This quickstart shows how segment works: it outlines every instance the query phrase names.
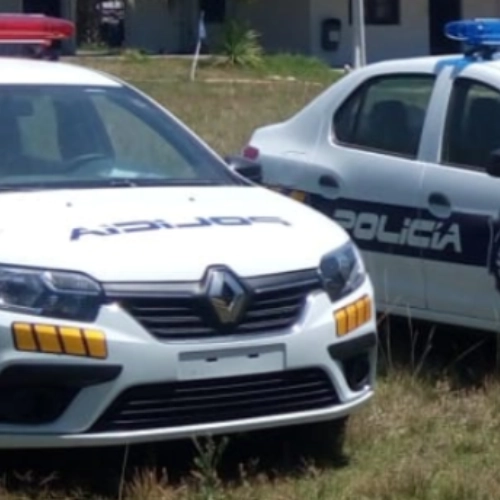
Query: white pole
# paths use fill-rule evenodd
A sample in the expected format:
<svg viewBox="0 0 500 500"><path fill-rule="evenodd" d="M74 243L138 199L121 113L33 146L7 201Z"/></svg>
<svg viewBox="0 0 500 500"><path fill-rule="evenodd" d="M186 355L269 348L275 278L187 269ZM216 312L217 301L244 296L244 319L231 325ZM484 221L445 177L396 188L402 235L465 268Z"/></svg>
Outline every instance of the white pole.
<svg viewBox="0 0 500 500"><path fill-rule="evenodd" d="M366 65L366 43L365 39L364 6L364 0L352 0L353 8L353 36L354 58L354 68L358 68Z"/></svg>
<svg viewBox="0 0 500 500"><path fill-rule="evenodd" d="M198 40L196 47L195 52L192 63L190 75L190 80L193 81L195 80L195 75L201 49L201 40Z"/></svg>
<svg viewBox="0 0 500 500"><path fill-rule="evenodd" d="M204 20L204 13L203 10L200 14L199 22L198 23L197 42L192 64L190 75L190 80L194 81L202 44L202 42L206 37L206 30Z"/></svg>

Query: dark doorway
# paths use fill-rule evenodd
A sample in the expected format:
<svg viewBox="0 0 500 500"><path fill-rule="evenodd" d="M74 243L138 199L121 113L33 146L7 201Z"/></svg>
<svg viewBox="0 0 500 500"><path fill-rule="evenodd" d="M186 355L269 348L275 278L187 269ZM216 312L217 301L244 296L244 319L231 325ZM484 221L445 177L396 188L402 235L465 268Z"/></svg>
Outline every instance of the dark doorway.
<svg viewBox="0 0 500 500"><path fill-rule="evenodd" d="M444 33L444 26L450 21L461 19L462 14L461 3L462 0L428 0L429 10L430 51L431 54L436 55L460 52L461 47L460 43L447 38Z"/></svg>
<svg viewBox="0 0 500 500"><path fill-rule="evenodd" d="M61 0L23 0L23 11L26 13L33 13L44 14L48 16L61 17Z"/></svg>
<svg viewBox="0 0 500 500"><path fill-rule="evenodd" d="M208 24L221 24L225 22L226 14L226 0L199 0L199 10L204 12L205 16L204 20Z"/></svg>

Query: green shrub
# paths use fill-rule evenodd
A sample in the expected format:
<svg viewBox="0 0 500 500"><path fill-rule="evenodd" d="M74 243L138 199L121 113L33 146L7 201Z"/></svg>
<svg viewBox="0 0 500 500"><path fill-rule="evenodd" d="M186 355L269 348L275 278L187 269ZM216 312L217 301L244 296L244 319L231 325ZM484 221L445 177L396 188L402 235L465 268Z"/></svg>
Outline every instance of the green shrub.
<svg viewBox="0 0 500 500"><path fill-rule="evenodd" d="M260 34L254 30L248 27L243 23L234 20L230 20L223 26L222 41L222 55L226 57L228 64L240 66L257 66L262 62L263 50L259 40Z"/></svg>

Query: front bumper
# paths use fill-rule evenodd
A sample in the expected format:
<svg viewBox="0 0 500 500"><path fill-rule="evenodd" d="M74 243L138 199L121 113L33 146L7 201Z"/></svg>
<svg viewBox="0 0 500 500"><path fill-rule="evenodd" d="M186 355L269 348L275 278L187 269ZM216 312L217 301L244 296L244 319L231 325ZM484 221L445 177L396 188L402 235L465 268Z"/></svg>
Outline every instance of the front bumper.
<svg viewBox="0 0 500 500"><path fill-rule="evenodd" d="M324 292L313 293L309 296L298 322L291 328L276 333L181 341L159 341L116 304L103 307L93 329L104 333L107 345L107 357L97 359L16 350L11 331L12 324L19 322L55 325L42 319L4 313L0 313L0 397L8 411L0 412L0 448L29 448L121 445L247 431L340 418L351 414L370 400L374 390L377 342L375 314L359 326L340 338L336 332L334 313L365 296L373 298L372 285L368 279L360 289L333 306ZM63 323L68 327L89 327L85 325Z"/></svg>

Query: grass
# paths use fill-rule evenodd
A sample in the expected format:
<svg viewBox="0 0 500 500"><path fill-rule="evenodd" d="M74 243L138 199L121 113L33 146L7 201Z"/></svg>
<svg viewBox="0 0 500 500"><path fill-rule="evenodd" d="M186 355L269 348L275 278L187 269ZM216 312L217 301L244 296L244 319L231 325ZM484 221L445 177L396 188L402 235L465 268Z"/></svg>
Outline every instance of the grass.
<svg viewBox="0 0 500 500"><path fill-rule="evenodd" d="M283 80L278 82L274 79L279 73L283 78L298 72L296 58L289 56L267 58L266 64L257 70L233 68L228 68L212 61L202 61L195 83L188 82L191 60L162 58L156 59L144 59L143 63L125 58L83 58L83 64L120 76L150 94L187 123L212 146L222 154L233 153L244 145L253 129L271 122L287 118L311 99L323 88L339 78L339 73L315 62L309 64L312 69L309 73L305 71L309 78L306 83Z"/></svg>
<svg viewBox="0 0 500 500"><path fill-rule="evenodd" d="M337 78L340 74L339 70L331 68L320 60L290 53L263 56L262 62L255 67L232 66L225 63L225 58L221 56L206 56L202 55L199 62L198 79L217 78L247 78L251 77L272 78L280 77L285 78L296 78L318 82L328 82ZM90 55L76 58L79 64L83 64L115 73L128 78L138 76L142 79L148 80L158 78L162 81L184 79L189 75L192 59L191 57L150 57L143 55L137 51L129 50L123 52L119 55L108 57ZM74 61L75 57L68 57L67 60Z"/></svg>
<svg viewBox="0 0 500 500"><path fill-rule="evenodd" d="M492 341L475 333L439 330L430 335L430 326L384 321L381 330L380 373L376 396L371 404L350 420L343 449L334 451L328 464L320 466L303 460L291 434L285 440L279 431L232 438L228 443L206 443L198 450L187 442L123 449L30 453L0 452L0 498L9 500L52 498L63 499L90 498L140 500L328 500L408 500L413 499L480 500L500 497L500 477L497 473L496 460L500 436L500 385L494 371L495 360ZM301 71L284 56L268 63L268 69L251 70L224 69L219 65L205 63L200 69L197 82L188 83L189 60L123 58L119 59L87 58L83 63L111 72L129 80L167 106L221 153L230 153L242 148L254 127L287 118L339 76L313 62L298 81L261 81L278 73L284 76ZM256 79L259 83L212 82L221 79Z"/></svg>

